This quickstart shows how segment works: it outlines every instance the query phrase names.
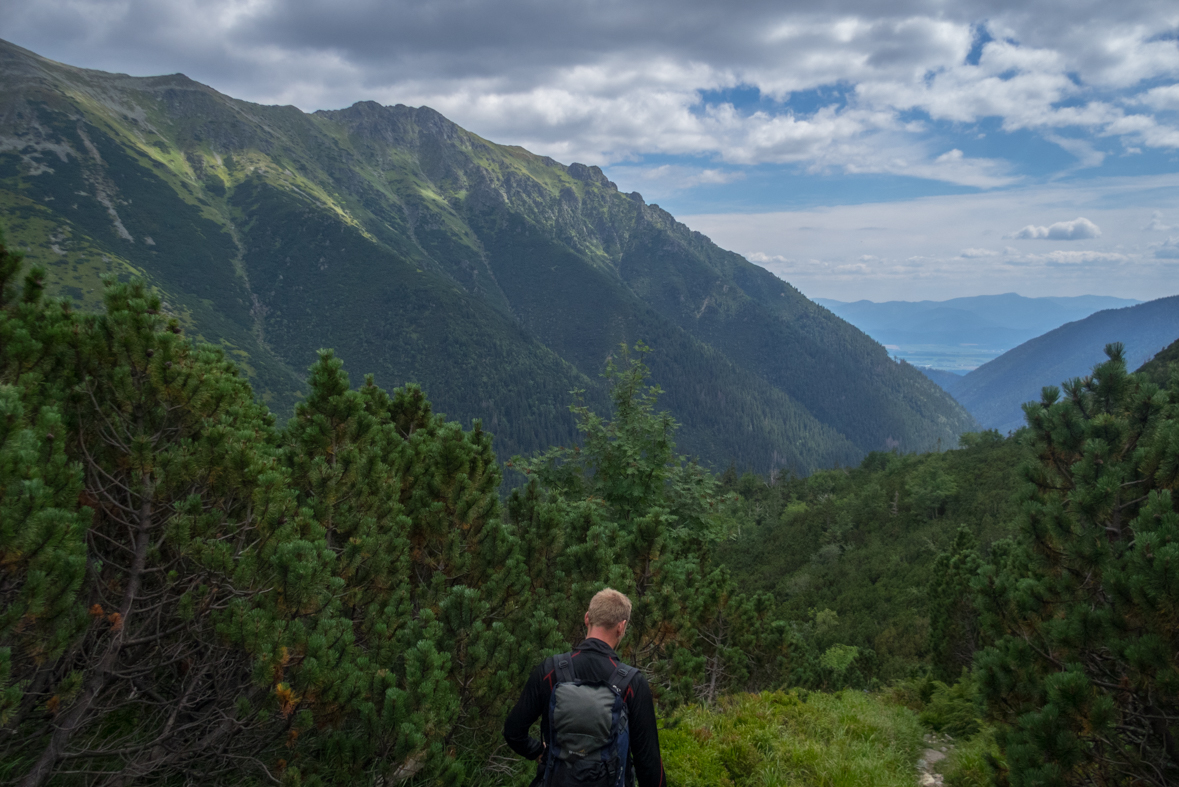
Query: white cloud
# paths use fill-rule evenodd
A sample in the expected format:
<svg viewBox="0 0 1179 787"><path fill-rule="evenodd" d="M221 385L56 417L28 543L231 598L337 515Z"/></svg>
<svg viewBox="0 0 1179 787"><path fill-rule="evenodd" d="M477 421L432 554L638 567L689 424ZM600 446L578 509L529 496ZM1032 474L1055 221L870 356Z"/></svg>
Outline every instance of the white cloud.
<svg viewBox="0 0 1179 787"><path fill-rule="evenodd" d="M636 190L642 191L649 185L656 185L662 190L681 190L703 185L721 185L742 180L746 177L744 171L713 168L704 168L667 164L654 167L644 167L620 165L611 167L610 176L619 183L623 191Z"/></svg>
<svg viewBox="0 0 1179 787"><path fill-rule="evenodd" d="M1179 110L1179 84L1153 88L1138 96L1135 103L1145 104L1158 111Z"/></svg>
<svg viewBox="0 0 1179 787"><path fill-rule="evenodd" d="M1143 227L1144 230L1165 232L1176 228L1175 226L1164 223L1162 213L1156 210L1152 212L1151 220L1147 225Z"/></svg>
<svg viewBox="0 0 1179 787"><path fill-rule="evenodd" d="M942 299L965 294L1016 292L1026 295L1075 295L1100 293L1146 300L1179 293L1173 262L1154 253L1163 247L1142 230L1144 205L1169 217L1179 212L1179 175L1106 179L900 201L748 214L680 215L680 221L790 281L808 295L851 300L899 300ZM1082 250L1047 246L1042 239L1017 239L1004 246L997 241L1005 227L1017 226L1028 217L1068 211L1073 216L1083 216L1103 229L1101 237L1086 241ZM869 264L861 259L868 254L880 260ZM855 265L867 265L867 271L855 272Z"/></svg>
<svg viewBox="0 0 1179 787"><path fill-rule="evenodd" d="M1034 256L1029 259L1043 259L1051 262L1070 265L1100 262L1127 262L1130 258L1123 254L1106 252L1088 251L1056 250L1043 255Z"/></svg>
<svg viewBox="0 0 1179 787"><path fill-rule="evenodd" d="M1060 147L1076 157L1078 161L1074 169L1086 169L1100 166L1104 161L1105 157L1104 153L1096 149L1090 141L1066 137L1053 133L1044 133L1045 139Z"/></svg>
<svg viewBox="0 0 1179 787"><path fill-rule="evenodd" d="M795 261L782 255L769 255L763 252L755 251L746 255L747 259L752 262L763 265L767 263L789 264Z"/></svg>
<svg viewBox="0 0 1179 787"><path fill-rule="evenodd" d="M1014 239L1074 240L1098 239L1101 235L1100 227L1084 217L1080 217L1071 221L1058 222L1048 226L1042 226L1028 225L1011 235L1005 236Z"/></svg>

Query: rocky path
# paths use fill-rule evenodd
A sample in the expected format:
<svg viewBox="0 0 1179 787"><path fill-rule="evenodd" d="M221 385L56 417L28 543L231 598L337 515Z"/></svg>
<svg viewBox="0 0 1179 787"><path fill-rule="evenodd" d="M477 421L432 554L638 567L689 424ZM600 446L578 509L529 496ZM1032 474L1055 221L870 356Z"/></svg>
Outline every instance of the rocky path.
<svg viewBox="0 0 1179 787"><path fill-rule="evenodd" d="M938 771L938 766L953 748L953 740L950 736L931 733L925 736L926 747L917 763L919 787L942 787L945 778Z"/></svg>

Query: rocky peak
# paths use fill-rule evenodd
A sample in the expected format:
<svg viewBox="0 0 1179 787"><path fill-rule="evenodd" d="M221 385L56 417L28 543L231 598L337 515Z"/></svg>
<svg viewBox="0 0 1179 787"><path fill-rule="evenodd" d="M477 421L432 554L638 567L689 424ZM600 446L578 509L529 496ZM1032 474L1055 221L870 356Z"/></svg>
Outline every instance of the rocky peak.
<svg viewBox="0 0 1179 787"><path fill-rule="evenodd" d="M589 166L575 162L567 166L567 173L575 179L583 182L592 183L617 191L617 186L605 176L605 175L599 166Z"/></svg>
<svg viewBox="0 0 1179 787"><path fill-rule="evenodd" d="M313 114L346 126L352 134L362 139L395 147L409 149L421 153L424 149L444 147L469 147L469 141L462 129L436 111L428 107L411 107L404 105L385 106L373 101L362 101L342 110L320 110Z"/></svg>

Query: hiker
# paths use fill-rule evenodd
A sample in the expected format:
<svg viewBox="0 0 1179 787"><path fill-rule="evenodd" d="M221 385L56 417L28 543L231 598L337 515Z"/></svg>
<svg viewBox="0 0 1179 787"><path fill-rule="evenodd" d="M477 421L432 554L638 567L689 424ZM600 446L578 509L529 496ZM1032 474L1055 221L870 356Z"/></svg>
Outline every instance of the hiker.
<svg viewBox="0 0 1179 787"><path fill-rule="evenodd" d="M539 762L532 787L560 787L567 784L583 787L631 787L637 778L638 787L667 787L659 750L656 716L649 684L641 672L621 662L615 649L626 631L632 602L621 592L607 588L594 595L585 616L586 637L572 652L549 657L533 670L519 699L504 723L504 739L517 754ZM540 718L542 742L529 736L529 727Z"/></svg>

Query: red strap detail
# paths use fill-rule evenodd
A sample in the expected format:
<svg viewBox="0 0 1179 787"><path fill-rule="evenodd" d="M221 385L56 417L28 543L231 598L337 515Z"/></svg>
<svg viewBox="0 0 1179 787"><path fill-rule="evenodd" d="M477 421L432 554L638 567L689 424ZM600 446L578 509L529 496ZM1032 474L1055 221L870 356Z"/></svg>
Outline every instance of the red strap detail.
<svg viewBox="0 0 1179 787"><path fill-rule="evenodd" d="M608 660L610 660L612 665L616 667L618 666L617 662L611 657L608 656Z"/></svg>
<svg viewBox="0 0 1179 787"><path fill-rule="evenodd" d="M551 689L553 685L551 680L554 673L555 669L547 674L543 679L549 683Z"/></svg>

